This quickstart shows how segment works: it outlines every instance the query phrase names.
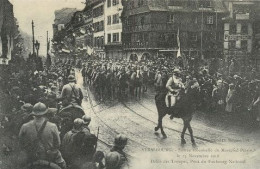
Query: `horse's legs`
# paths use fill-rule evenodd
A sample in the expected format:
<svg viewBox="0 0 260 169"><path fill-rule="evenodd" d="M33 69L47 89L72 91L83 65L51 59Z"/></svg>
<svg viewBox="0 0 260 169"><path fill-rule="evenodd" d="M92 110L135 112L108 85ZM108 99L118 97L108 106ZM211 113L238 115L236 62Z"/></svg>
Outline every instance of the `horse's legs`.
<svg viewBox="0 0 260 169"><path fill-rule="evenodd" d="M138 89L137 88L139 87L135 86L134 88L134 92L136 93L134 95L137 99L137 91Z"/></svg>
<svg viewBox="0 0 260 169"><path fill-rule="evenodd" d="M190 120L188 123L187 121L188 128L189 134L190 132L191 141L193 145L196 145L193 135L193 131L190 124Z"/></svg>
<svg viewBox="0 0 260 169"><path fill-rule="evenodd" d="M186 121L183 121L184 127L183 125L183 130L181 134L181 144L186 144L186 142L184 136L187 129L188 125Z"/></svg>
<svg viewBox="0 0 260 169"><path fill-rule="evenodd" d="M157 131L159 130L160 126L161 116L159 114L158 119L158 123L154 130Z"/></svg>
<svg viewBox="0 0 260 169"><path fill-rule="evenodd" d="M138 92L139 96L139 100L141 96L141 86L139 87L138 88L139 94Z"/></svg>
<svg viewBox="0 0 260 169"><path fill-rule="evenodd" d="M160 123L161 133L163 136L163 138L167 138L167 136L164 131L163 129L162 122L162 118L163 118L162 116Z"/></svg>
<svg viewBox="0 0 260 169"><path fill-rule="evenodd" d="M162 115L160 115L158 119L158 125L155 129L156 131L160 128L161 129L161 133L163 136L163 138L167 138L167 136L164 131L163 128L162 124L162 120L164 116Z"/></svg>

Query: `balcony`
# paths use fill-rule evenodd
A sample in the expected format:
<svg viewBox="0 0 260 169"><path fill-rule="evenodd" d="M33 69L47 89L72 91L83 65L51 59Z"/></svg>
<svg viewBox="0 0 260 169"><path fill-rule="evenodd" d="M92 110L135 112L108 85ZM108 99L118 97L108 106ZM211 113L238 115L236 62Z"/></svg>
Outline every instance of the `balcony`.
<svg viewBox="0 0 260 169"><path fill-rule="evenodd" d="M126 48L154 48L156 46L155 43L156 42L133 42L131 43L127 43L123 44L123 47Z"/></svg>
<svg viewBox="0 0 260 169"><path fill-rule="evenodd" d="M127 43L123 44L123 47L127 49L131 49L136 48L141 49L139 48L152 49L159 49L157 48L163 49L168 48L177 47L177 45L174 45L167 42L162 42L151 41L147 42L137 42Z"/></svg>
<svg viewBox="0 0 260 169"><path fill-rule="evenodd" d="M179 28L182 31L193 31L193 32L197 31L201 31L201 25L199 24L190 24L192 25L174 23L166 23L162 24L151 24L132 26L123 26L123 30L125 33L140 32L157 31L172 32L175 30L176 32ZM209 25L205 24L204 26L203 24L203 31L212 31L216 30L216 26L214 25Z"/></svg>
<svg viewBox="0 0 260 169"><path fill-rule="evenodd" d="M108 46L118 46L122 45L122 42L109 42L105 45Z"/></svg>

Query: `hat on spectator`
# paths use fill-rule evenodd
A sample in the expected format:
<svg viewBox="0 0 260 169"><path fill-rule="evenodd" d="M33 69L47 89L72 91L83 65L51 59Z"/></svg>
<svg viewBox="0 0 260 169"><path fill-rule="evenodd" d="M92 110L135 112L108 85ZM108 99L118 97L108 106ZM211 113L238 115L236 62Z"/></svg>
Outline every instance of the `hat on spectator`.
<svg viewBox="0 0 260 169"><path fill-rule="evenodd" d="M31 112L33 108L33 106L29 103L25 103L22 107L21 105L21 110L28 112Z"/></svg>

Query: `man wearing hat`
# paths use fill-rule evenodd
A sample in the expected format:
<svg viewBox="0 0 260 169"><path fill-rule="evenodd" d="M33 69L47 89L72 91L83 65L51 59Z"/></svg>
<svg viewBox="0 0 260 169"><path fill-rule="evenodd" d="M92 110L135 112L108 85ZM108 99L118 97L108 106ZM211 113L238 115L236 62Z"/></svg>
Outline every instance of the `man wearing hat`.
<svg viewBox="0 0 260 169"><path fill-rule="evenodd" d="M181 72L178 68L174 69L173 74L169 79L167 82L166 87L168 90L168 94L167 94L165 99L166 105L167 107L172 108L176 105L176 103L180 98L179 94L181 90L185 89L185 87L182 81L181 76L180 77ZM170 118L173 119L173 113ZM178 112L174 112L175 114Z"/></svg>
<svg viewBox="0 0 260 169"><path fill-rule="evenodd" d="M66 164L60 153L59 149L60 145L60 140L59 133L58 129L56 125L50 122L49 123L45 117L45 116L48 111L46 105L40 102L34 105L31 115L35 118L29 122L24 124L21 128L19 134L20 145L22 149L26 152L27 162L30 163L39 160L45 160L51 162L52 162L58 165L62 168L66 168Z"/></svg>
<svg viewBox="0 0 260 169"><path fill-rule="evenodd" d="M61 100L63 100L63 106L67 106L71 104L73 105L77 105L81 106L82 101L83 97L83 94L79 86L77 86L75 82L76 82L75 77L72 75L71 74L68 78L68 84L64 86L63 87L61 95Z"/></svg>
<svg viewBox="0 0 260 169"><path fill-rule="evenodd" d="M90 144L88 139L87 141L88 136L89 136L84 130L84 120L79 118L78 118L74 120L74 124L73 129L66 133L62 141L62 151L66 160L72 169L73 168L79 168L83 164L88 161L91 161L94 154L94 148L90 149L89 144Z"/></svg>
<svg viewBox="0 0 260 169"><path fill-rule="evenodd" d="M129 168L128 163L128 161L126 155L124 151L124 149L127 144L127 137L121 134L119 134L115 137L114 144L114 145L112 149L107 153L105 158L106 166L107 169L114 169Z"/></svg>

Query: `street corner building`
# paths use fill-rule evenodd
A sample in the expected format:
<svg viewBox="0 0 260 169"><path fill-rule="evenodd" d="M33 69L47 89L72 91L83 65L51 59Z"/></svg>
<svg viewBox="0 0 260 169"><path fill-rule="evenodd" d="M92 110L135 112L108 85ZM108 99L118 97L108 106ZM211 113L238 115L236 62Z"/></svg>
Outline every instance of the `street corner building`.
<svg viewBox="0 0 260 169"><path fill-rule="evenodd" d="M14 46L14 39L18 29L16 25L16 20L13 13L13 5L7 0L0 0L0 44L0 65L8 65L9 61L11 60L11 56Z"/></svg>
<svg viewBox="0 0 260 169"><path fill-rule="evenodd" d="M139 61L160 58L176 58L180 56L186 60L207 61L218 60L220 65L230 65L232 60L236 60L237 65L244 65L239 72L243 72L246 66L254 64L254 67L259 67L259 58L260 34L259 7L260 1L248 0L244 1L236 0L86 0L84 9L77 11L76 9L68 8L56 11L53 29L54 34L53 41L53 50L55 55L73 59L81 59L94 58L118 60L126 60Z"/></svg>
<svg viewBox="0 0 260 169"><path fill-rule="evenodd" d="M229 61L235 59L239 65L241 65L240 69L243 69L240 71L246 71L247 66L251 64L250 62L254 62L256 67L259 63L260 45L260 3L256 1L251 0L243 1L238 1L228 0L224 2L230 12L227 17L223 18L224 32L224 52L225 58Z"/></svg>
<svg viewBox="0 0 260 169"><path fill-rule="evenodd" d="M123 2L124 8L122 16L123 30L123 44L127 57L133 60L140 60L151 57L157 57L161 55L172 57L177 55L177 52L180 47L182 53L187 56L191 55L204 58L221 57L223 49L223 36L224 32L222 24L222 18L229 13L228 12L224 5L223 1L217 0L188 0L184 1L180 0L129 0Z"/></svg>

